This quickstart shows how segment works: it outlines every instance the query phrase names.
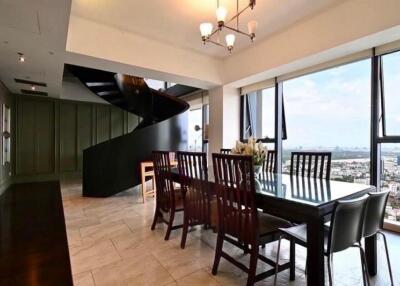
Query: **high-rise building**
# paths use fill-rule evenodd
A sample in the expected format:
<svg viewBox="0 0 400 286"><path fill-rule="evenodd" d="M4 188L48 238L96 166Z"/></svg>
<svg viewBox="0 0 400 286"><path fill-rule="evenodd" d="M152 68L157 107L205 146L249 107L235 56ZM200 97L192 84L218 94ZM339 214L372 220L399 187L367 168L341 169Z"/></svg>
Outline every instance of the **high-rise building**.
<svg viewBox="0 0 400 286"><path fill-rule="evenodd" d="M397 155L397 166L400 166L400 155Z"/></svg>

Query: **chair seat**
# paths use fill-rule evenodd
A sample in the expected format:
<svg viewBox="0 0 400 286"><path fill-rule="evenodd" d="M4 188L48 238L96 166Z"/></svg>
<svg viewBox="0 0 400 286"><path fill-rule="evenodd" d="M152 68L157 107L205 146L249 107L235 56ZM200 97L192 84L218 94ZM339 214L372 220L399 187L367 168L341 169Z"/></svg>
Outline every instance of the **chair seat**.
<svg viewBox="0 0 400 286"><path fill-rule="evenodd" d="M280 228L289 228L293 225L290 222L278 217L261 212L258 213L259 221L259 232L260 236L268 235L274 232L276 232L280 230Z"/></svg>
<svg viewBox="0 0 400 286"><path fill-rule="evenodd" d="M307 224L300 224L302 225L298 225L287 228L280 228L279 230L284 234L290 238L291 238L295 239L296 243L301 245L305 247L307 247ZM324 251L327 252L327 246L329 234L329 227L324 226Z"/></svg>

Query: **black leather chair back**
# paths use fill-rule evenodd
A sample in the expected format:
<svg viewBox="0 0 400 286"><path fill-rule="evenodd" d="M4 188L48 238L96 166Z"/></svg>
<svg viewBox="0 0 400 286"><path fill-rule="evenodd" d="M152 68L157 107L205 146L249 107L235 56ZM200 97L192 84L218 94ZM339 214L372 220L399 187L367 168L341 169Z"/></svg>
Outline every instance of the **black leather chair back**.
<svg viewBox="0 0 400 286"><path fill-rule="evenodd" d="M389 193L389 191L385 191L379 192L370 193L366 203L363 230L363 237L368 237L376 234L383 226L384 215Z"/></svg>
<svg viewBox="0 0 400 286"><path fill-rule="evenodd" d="M330 234L328 240L328 248L327 250L329 254L345 250L361 240L363 219L364 219L364 213L366 201L368 197L366 194L365 196L353 200L339 201L335 204L331 222Z"/></svg>

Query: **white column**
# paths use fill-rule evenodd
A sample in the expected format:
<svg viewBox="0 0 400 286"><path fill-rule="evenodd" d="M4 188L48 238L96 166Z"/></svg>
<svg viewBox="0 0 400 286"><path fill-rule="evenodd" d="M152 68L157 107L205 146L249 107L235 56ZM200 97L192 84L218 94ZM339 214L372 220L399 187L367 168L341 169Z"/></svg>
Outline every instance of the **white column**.
<svg viewBox="0 0 400 286"><path fill-rule="evenodd" d="M240 98L239 89L227 86L220 86L209 91L209 146L209 155L211 160L211 153L219 153L221 148L232 148L237 140L240 138Z"/></svg>

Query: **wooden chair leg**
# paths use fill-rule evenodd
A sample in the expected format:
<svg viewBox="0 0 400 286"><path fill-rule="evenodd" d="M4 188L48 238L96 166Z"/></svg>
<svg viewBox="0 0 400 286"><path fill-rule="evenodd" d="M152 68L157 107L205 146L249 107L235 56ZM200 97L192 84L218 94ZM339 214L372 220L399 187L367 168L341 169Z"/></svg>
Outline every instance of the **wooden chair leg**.
<svg viewBox="0 0 400 286"><path fill-rule="evenodd" d="M142 187L141 185L142 193L142 202L145 203L145 199L146 185L145 174L145 170L144 166L141 166L141 179Z"/></svg>
<svg viewBox="0 0 400 286"><path fill-rule="evenodd" d="M257 267L258 253L258 247L253 245L252 246L250 252L250 263L249 267L247 283L246 285L249 286L253 286L255 282L256 271Z"/></svg>
<svg viewBox="0 0 400 286"><path fill-rule="evenodd" d="M160 216L160 212L158 208L156 206L155 211L155 212L151 228L151 230L154 230L159 216Z"/></svg>
<svg viewBox="0 0 400 286"><path fill-rule="evenodd" d="M182 233L181 244L181 248L184 249L185 247L186 241L188 230L188 228L189 226L187 217L186 217L184 213L184 220Z"/></svg>
<svg viewBox="0 0 400 286"><path fill-rule="evenodd" d="M281 242L283 238L283 236L280 236L279 238L277 252L276 263L275 268L274 285L275 286L276 286L277 282L277 277L279 270L279 260L280 256Z"/></svg>
<svg viewBox="0 0 400 286"><path fill-rule="evenodd" d="M295 248L296 244L295 244L294 240L291 239L290 242L290 280L293 281L295 280Z"/></svg>
<svg viewBox="0 0 400 286"><path fill-rule="evenodd" d="M175 210L171 209L170 212L170 216L169 220L166 234L164 240L169 240L169 238L172 228L174 220L175 212Z"/></svg>
<svg viewBox="0 0 400 286"><path fill-rule="evenodd" d="M214 262L212 270L212 274L215 275L217 274L219 264L222 253L223 243L223 237L222 235L218 233L216 247L215 251L215 255Z"/></svg>

